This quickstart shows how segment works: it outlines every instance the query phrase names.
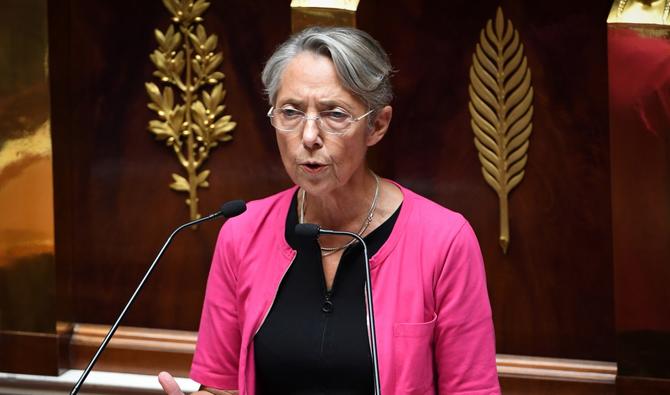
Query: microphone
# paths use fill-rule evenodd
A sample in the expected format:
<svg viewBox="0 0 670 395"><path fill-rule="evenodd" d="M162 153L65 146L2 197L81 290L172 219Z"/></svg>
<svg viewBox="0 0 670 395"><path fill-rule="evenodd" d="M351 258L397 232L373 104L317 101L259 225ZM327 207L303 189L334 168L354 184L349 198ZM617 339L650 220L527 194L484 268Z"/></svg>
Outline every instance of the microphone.
<svg viewBox="0 0 670 395"><path fill-rule="evenodd" d="M320 226L315 224L306 223L302 223L295 226L295 234L300 237L312 240L318 238L321 230Z"/></svg>
<svg viewBox="0 0 670 395"><path fill-rule="evenodd" d="M162 247L137 287L115 322L112 326L88 365L71 391L69 395L74 395L78 393L83 383L114 334L125 315L134 302L165 251L172 241L175 235L183 229L194 225L220 217L231 218L239 215L246 211L246 203L242 200L234 200L224 203L221 207L219 211L209 215L184 224L175 229L168 238Z"/></svg>
<svg viewBox="0 0 670 395"><path fill-rule="evenodd" d="M211 218L214 218L219 216L223 216L226 218L231 218L239 215L245 212L247 210L245 201L241 200L233 200L227 202L222 205L220 210L212 215L215 216ZM204 222L208 219L203 219ZM188 224L185 225L188 226Z"/></svg>
<svg viewBox="0 0 670 395"><path fill-rule="evenodd" d="M381 395L377 350L375 322L373 304L371 284L369 258L366 243L360 235L352 232L323 229L318 225L307 223L295 225L295 234L301 237L311 239L317 239L322 234L341 236L347 236L355 238L360 242L364 250L364 254L366 281L365 287L366 299L366 304L370 325L371 351L374 379L374 395Z"/></svg>

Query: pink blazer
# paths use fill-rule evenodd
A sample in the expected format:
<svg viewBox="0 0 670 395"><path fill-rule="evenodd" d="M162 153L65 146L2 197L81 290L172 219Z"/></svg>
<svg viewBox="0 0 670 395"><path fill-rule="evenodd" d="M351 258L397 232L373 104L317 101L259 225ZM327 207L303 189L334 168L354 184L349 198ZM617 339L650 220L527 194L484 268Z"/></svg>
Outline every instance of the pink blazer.
<svg viewBox="0 0 670 395"><path fill-rule="evenodd" d="M404 196L402 207L390 237L370 260L382 394L500 394L496 369L494 335L482 256L474 232L463 217L400 186ZM224 389L239 389L241 394L255 394L255 366L253 358L253 339L271 308L278 288L296 254L287 243L284 236L286 215L295 191L295 187L273 196L249 203L247 212L226 222L219 235L209 276L196 349L190 373L192 379L204 385Z"/></svg>

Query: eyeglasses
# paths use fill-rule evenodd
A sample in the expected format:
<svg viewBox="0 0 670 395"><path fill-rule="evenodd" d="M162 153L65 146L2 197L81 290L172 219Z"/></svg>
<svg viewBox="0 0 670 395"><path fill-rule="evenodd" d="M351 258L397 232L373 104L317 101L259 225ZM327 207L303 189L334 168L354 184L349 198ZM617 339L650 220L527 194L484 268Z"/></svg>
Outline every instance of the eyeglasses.
<svg viewBox="0 0 670 395"><path fill-rule="evenodd" d="M317 116L308 116L302 111L290 107L284 108L275 108L272 106L266 115L270 118L271 123L278 131L287 133L299 130L307 120L313 120L317 122L320 129L325 132L333 134L342 134L346 132L351 124L360 120L371 114L375 110L370 110L359 117L355 117L341 110L331 110L319 112Z"/></svg>

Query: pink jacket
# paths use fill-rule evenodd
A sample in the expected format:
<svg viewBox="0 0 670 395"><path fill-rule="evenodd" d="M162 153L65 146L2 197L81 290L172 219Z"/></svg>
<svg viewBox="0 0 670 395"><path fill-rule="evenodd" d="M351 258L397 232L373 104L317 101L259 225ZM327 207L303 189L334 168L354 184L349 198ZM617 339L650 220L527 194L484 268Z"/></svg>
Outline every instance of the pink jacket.
<svg viewBox="0 0 670 395"><path fill-rule="evenodd" d="M370 260L382 394L500 394L496 369L494 335L482 256L474 232L463 217L401 187L404 199L400 213L390 237ZM203 385L224 389L239 389L242 395L255 394L255 366L253 358L253 339L270 310L278 288L296 254L286 242L284 235L287 212L296 187L270 197L249 203L247 212L226 222L219 235L209 276L196 350L193 360L190 377Z"/></svg>

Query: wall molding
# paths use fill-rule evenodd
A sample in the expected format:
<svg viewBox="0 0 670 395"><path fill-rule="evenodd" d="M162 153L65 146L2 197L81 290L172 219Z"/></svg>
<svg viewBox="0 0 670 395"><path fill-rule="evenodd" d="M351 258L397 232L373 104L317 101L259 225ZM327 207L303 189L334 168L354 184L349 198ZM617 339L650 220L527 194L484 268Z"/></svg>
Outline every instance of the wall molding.
<svg viewBox="0 0 670 395"><path fill-rule="evenodd" d="M551 380L585 382L609 384L615 384L617 373L617 367L615 362L596 361L542 357L522 356L518 355L498 354L496 358L499 377L535 379L542 380Z"/></svg>
<svg viewBox="0 0 670 395"><path fill-rule="evenodd" d="M100 394L109 395L131 394L136 395L164 394L155 375L147 375L93 371L87 378L86 383L79 394L86 395L96 395ZM0 395L61 395L65 392L69 392L80 377L82 370L69 370L58 376L49 376L14 374L0 372ZM190 379L182 377L175 377L183 391L187 393L197 391L199 385Z"/></svg>
<svg viewBox="0 0 670 395"><path fill-rule="evenodd" d="M183 376L188 376L197 338L197 332L174 330L120 326L96 364L95 369L112 372L150 374L155 374L162 370L169 371L176 375ZM62 367L68 369L84 369L107 334L110 326L91 324L78 323L73 325L60 325L59 330L69 332L69 341L67 350L69 365Z"/></svg>
<svg viewBox="0 0 670 395"><path fill-rule="evenodd" d="M197 332L123 326L119 328L92 372L83 393L88 394L162 394L157 386L156 375L161 370L169 371L177 377L188 377L192 357L197 339ZM552 395L614 394L617 384L617 368L614 362L595 361L497 354L497 367L501 384L505 393L509 395L523 394ZM70 389L85 367L109 330L109 326L80 323L76 324L59 323L56 336L62 341L63 363L60 376L48 376L0 373L0 395L11 394L27 394L54 395ZM192 387L198 385L185 378L184 385Z"/></svg>
<svg viewBox="0 0 670 395"><path fill-rule="evenodd" d="M197 338L197 332L148 328L126 327L119 328L96 367L105 370L129 373L153 373L156 368L173 371L177 375L187 376ZM521 378L525 379L612 384L616 382L617 370L616 363L612 362L497 354L497 369L501 378ZM81 369L85 367L88 361L102 341L108 330L109 326L79 323L71 326L61 326L62 330L72 330L69 346L70 358L70 368Z"/></svg>
<svg viewBox="0 0 670 395"><path fill-rule="evenodd" d="M113 348L121 348L142 351L161 351L177 353L187 353L192 354L195 349L195 345L197 338L197 332L174 330L120 326L117 330L108 347ZM91 347L98 348L109 330L109 326L89 324L75 324L72 329L72 335L70 343L72 346Z"/></svg>

